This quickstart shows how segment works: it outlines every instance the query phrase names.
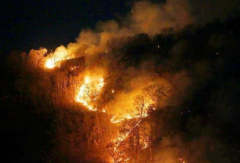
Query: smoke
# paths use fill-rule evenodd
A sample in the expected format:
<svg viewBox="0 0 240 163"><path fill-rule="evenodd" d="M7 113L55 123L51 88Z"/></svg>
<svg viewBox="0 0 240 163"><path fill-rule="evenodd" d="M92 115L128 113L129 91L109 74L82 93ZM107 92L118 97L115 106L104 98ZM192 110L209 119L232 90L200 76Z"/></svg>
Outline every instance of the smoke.
<svg viewBox="0 0 240 163"><path fill-rule="evenodd" d="M175 106L181 104L185 99L188 94L187 92L188 88L191 84L191 78L187 75L187 71L181 71L177 73L165 73L164 75L160 75L153 71L151 71L145 67L145 63L144 62L140 69L131 67L124 71L128 73L123 73L114 71L113 73L118 75L123 81L123 85L121 89L115 91L114 98L109 101L106 105L107 112L111 114L116 115L120 118L122 117L126 117L126 113L128 115L135 116L139 114L139 108L137 107L139 103L143 102L147 105L152 103L154 105L155 109L159 109L163 108L167 106ZM138 97L140 96L144 97L139 102ZM114 88L114 84L109 83L111 88Z"/></svg>
<svg viewBox="0 0 240 163"><path fill-rule="evenodd" d="M115 98L108 103L107 106L109 110L112 114L124 117L127 114L136 116L139 112L140 111L136 108L137 102L136 104L136 99L139 95L143 95L145 94L144 89L150 86L155 84L159 84L163 86L167 89L169 90L171 86L171 84L166 80L160 77L159 76L158 74L144 71L145 70L139 70L131 68L127 70L128 74L124 76L123 77L124 84L123 89L118 92L116 92ZM161 106L165 105L164 102L166 101L162 101ZM145 101L149 101L151 100L146 98ZM165 98L161 100L166 100ZM150 90L153 91L155 90Z"/></svg>
<svg viewBox="0 0 240 163"><path fill-rule="evenodd" d="M69 55L72 55L72 58L75 58L83 56L90 56L105 52L108 52L111 48L108 44L110 40L123 38L127 38L129 36L133 36L140 33L145 33L151 36L158 33L161 33L162 30L168 28L172 28L177 31L190 24L199 24L206 23L215 19L224 20L227 16L232 14L235 12L240 10L240 3L238 0L224 1L226 0L214 1L208 1L186 0L169 0L159 3L154 3L150 1L138 1L134 3L128 16L119 21L114 20L110 20L105 22L99 22L94 30L90 29L85 29L81 31L78 37L75 42L68 44L66 48Z"/></svg>
<svg viewBox="0 0 240 163"><path fill-rule="evenodd" d="M169 0L164 4L155 4L148 2L144 1L135 3L135 4L132 9L131 21L132 19L131 26L132 28L139 33L147 33L151 35L158 33L163 29L169 27L173 28L177 30L182 28L188 24L193 23L193 19L190 13L191 13L191 8L188 2L188 0Z"/></svg>
<svg viewBox="0 0 240 163"><path fill-rule="evenodd" d="M117 39L121 38L135 35L139 33L146 33L152 35L159 33L164 29L170 27L178 30L189 24L194 22L193 18L191 15L191 9L190 5L187 0L169 0L165 3L161 3L159 4L146 1L134 2L133 6L129 15L124 19L119 22L115 20L110 20L106 22L99 22L95 30L87 29L81 31L78 38L77 37L76 42L68 44L67 47L68 53L76 57L93 55L101 53L106 51L109 49L108 42L113 39Z"/></svg>
<svg viewBox="0 0 240 163"><path fill-rule="evenodd" d="M173 28L177 31L189 24L194 23L194 20L191 14L191 7L188 0L169 0L164 3L154 3L147 1L139 1L134 3L130 13L122 21L111 20L104 22L99 22L97 25L95 30L89 29L85 29L80 32L79 36L76 40L76 42L68 44L66 48L62 46L56 49L52 57L60 57L60 59L54 59L56 60L76 58L84 56L86 60L86 64L90 70L99 69L99 66L95 67L94 63L99 63L108 65L116 59L116 54L112 53L111 45L109 44L111 40L118 40L120 46L124 44L128 37L141 33L146 33L151 37L167 28ZM180 72L176 74L167 74L163 77L154 72L155 66L153 63L151 66L151 61L147 61L143 62L140 69L132 68L125 70L127 73L126 75L114 69L114 74L118 74L118 77L122 78L124 83L123 87L125 91L115 93L115 99L111 100L110 103L106 104L111 111L115 114L119 114L119 108L121 108L120 112L124 114L127 112L132 113L134 111L129 108L135 108L135 100L137 96L143 94L143 90L152 85L160 85L165 88L167 92L173 92L166 97L162 98L160 106L162 107L170 105L177 105L181 103L185 96L182 94L190 83L190 81L185 71ZM101 55L104 57L100 59Z"/></svg>
<svg viewBox="0 0 240 163"><path fill-rule="evenodd" d="M81 31L78 37L75 42L68 44L66 48L69 55L72 55L72 58L75 58L83 56L90 56L95 55L101 53L107 52L112 48L109 45L109 41L136 35L136 34L143 33L149 34L151 36L161 32L164 29L168 28L172 28L177 31L190 24L199 24L206 23L215 19L223 20L229 15L230 15L236 11L240 10L240 2L236 0L232 0L227 2L223 0L219 1L207 1L185 0L168 0L163 3L155 3L148 1L138 1L134 3L129 14L126 17L119 21L114 20L110 20L105 22L99 22L94 30L90 29L85 29Z"/></svg>

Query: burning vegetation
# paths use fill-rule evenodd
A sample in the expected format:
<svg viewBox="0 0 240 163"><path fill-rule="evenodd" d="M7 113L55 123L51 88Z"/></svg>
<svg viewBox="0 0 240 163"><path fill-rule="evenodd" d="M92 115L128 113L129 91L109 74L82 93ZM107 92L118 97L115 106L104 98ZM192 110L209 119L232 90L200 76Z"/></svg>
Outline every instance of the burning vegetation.
<svg viewBox="0 0 240 163"><path fill-rule="evenodd" d="M79 91L76 97L76 101L81 103L91 111L96 111L98 110L97 107L93 106L94 101L97 101L97 99L101 90L104 85L104 79L102 78L97 79L97 81L92 81L87 75L84 80L84 84L81 86Z"/></svg>
<svg viewBox="0 0 240 163"><path fill-rule="evenodd" d="M6 96L2 96L2 103L15 112L19 112L27 121L19 121L15 114L9 117L15 130L22 131L21 126L27 126L25 136L18 138L25 142L20 145L28 151L19 157L20 162L59 162L94 163L228 163L237 163L239 160L238 156L240 139L233 136L237 143L233 142L231 138L221 137L225 135L239 135L237 129L240 125L238 120L239 116L237 109L239 102L236 98L239 94L238 79L237 73L240 61L235 56L240 53L239 45L239 17L222 22L213 22L201 27L187 24L194 22L187 1L170 0L161 6L147 2L137 2L132 9L132 13L127 19L129 25L124 25L115 21L100 23L97 30L83 30L76 42L56 48L55 52L49 52L45 47L22 54L11 53L8 58L6 66L11 77L7 77L3 84L8 86L8 80L12 88L9 92L4 89ZM184 9L178 12L171 10L175 3ZM35 146L26 146L30 141L37 142ZM34 157L28 160L28 152ZM185 16L177 19L179 13ZM158 23L164 18L164 23ZM47 147L42 147L45 142ZM18 105L22 110L18 111ZM39 154L34 153L41 150ZM43 139L40 144L39 139Z"/></svg>

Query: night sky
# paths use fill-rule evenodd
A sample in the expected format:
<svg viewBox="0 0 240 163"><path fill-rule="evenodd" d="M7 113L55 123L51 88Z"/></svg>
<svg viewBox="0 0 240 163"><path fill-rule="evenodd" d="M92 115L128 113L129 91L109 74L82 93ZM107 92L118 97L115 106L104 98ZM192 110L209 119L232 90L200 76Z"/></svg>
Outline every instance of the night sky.
<svg viewBox="0 0 240 163"><path fill-rule="evenodd" d="M23 0L19 1L11 0L2 0L0 4L0 49L4 50L17 49L27 51L31 49L37 49L40 47L45 47L49 49L54 49L61 44L66 45L70 42L74 42L78 35L82 29L90 28L93 29L99 21L104 21L113 19L118 20L126 17L130 12L134 2L139 0L75 0L62 1L46 0L39 1ZM191 13L195 19L195 23L205 23L217 19L224 20L229 14L240 10L240 1L236 0L226 1L228 0L208 1L188 0L189 4L191 7ZM176 2L175 11L183 9ZM148 0L152 2L169 2L165 0ZM170 1L174 3L176 1Z"/></svg>
<svg viewBox="0 0 240 163"><path fill-rule="evenodd" d="M115 18L126 14L130 7L126 1L122 0L116 0L112 1L106 0L84 0L76 1L78 0L60 1L26 1L28 0L20 1L14 1L12 0L8 1L4 0L1 4L0 15L0 37L1 35L0 44L0 49L13 49L28 50L32 48L38 48L41 46L49 48L54 48L62 44L66 45L68 42L73 42L83 28L94 28L97 22L102 20L103 21Z"/></svg>

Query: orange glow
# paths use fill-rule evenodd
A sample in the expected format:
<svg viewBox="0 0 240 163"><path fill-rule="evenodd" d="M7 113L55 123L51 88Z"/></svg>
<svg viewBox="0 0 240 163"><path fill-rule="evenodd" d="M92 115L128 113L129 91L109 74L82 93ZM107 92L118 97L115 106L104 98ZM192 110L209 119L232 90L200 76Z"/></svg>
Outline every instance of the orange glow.
<svg viewBox="0 0 240 163"><path fill-rule="evenodd" d="M130 112L121 112L118 115L115 111L111 112L111 107L115 107L117 105L111 105L107 106L107 111L104 106L97 106L97 102L100 94L105 84L104 82L104 78L98 76L86 75L82 84L77 92L75 97L75 101L81 104L85 107L90 111L98 111L107 114L111 117L110 121L114 124L119 124L119 126L123 125L125 121L131 121L131 127L123 132L120 131L116 133L110 142L112 145L111 150L114 154L114 162L128 162L131 158L128 153L122 150L123 146L130 136L133 131L138 127L139 127L143 119L149 115L149 109L156 110L154 101L147 96L142 95L138 98L138 93L141 94L139 91L128 99L125 98L127 96L123 96L124 100L119 102L119 103L123 104L124 107L129 108ZM56 50L53 55L46 58L45 67L48 69L52 69L60 65L63 60L71 59L67 55L66 49L60 49ZM144 138L145 139L141 139L140 146L139 150L143 150L149 147L149 143L148 139L150 132L148 132ZM111 92L114 96L118 96L118 91L113 90L115 89L110 89L109 92ZM70 70L74 70L76 68L71 66ZM116 108L121 110L121 105ZM186 163L182 161L181 161L181 163Z"/></svg>
<svg viewBox="0 0 240 163"><path fill-rule="evenodd" d="M121 151L122 149L121 145L127 140L129 136L133 131L136 128L140 125L143 119L149 115L149 109L155 110L157 108L153 107L155 104L152 100L146 97L142 98L138 98L138 100L134 101L137 103L136 104L132 106L135 108L135 112L118 115L119 116L114 115L111 119L111 123L115 123L113 124L120 123L124 123L125 120L137 120L137 122L129 129L127 133L121 133L116 136L113 140L113 147L112 149L114 153L114 158L116 159L114 160L127 162L132 158L128 156L128 154L123 151ZM148 138L146 138L142 140L140 144L141 146L141 150L148 148L149 144ZM145 135L148 137L149 137L149 135ZM151 133L147 133L145 134L149 134Z"/></svg>
<svg viewBox="0 0 240 163"><path fill-rule="evenodd" d="M131 117L128 113L125 117L118 119L117 120L116 116L114 116L111 118L111 122L114 123L119 123L126 119L133 119L133 117Z"/></svg>
<svg viewBox="0 0 240 163"><path fill-rule="evenodd" d="M111 120L110 121L115 124L123 122L125 120L129 120L136 119L137 121L128 131L127 133L121 133L117 134L115 138L112 141L113 145L112 150L115 154L114 159L120 162L122 161L127 162L132 158L126 155L128 154L124 152L120 152L121 150L121 144L124 143L129 136L135 128L139 126L143 118L148 116L148 111L154 103L151 100L147 99L144 100L144 105L141 103L137 104L135 107L137 111L133 113L127 113L123 115L117 116L116 115L112 116ZM98 78L94 77L86 76L83 84L80 88L78 93L76 97L76 101L82 104L91 111L96 111L100 109L95 106L94 105L94 101L96 101L102 89L105 84L103 78ZM146 140L141 143L141 148L142 150L147 148L149 144L147 140ZM106 112L105 108L100 108L101 112L106 113ZM141 114L139 111L141 107ZM113 94L114 90L112 90Z"/></svg>
<svg viewBox="0 0 240 163"><path fill-rule="evenodd" d="M129 114L121 115L123 116L119 117L114 116L111 118L111 122L114 123L119 123L127 119L128 120L136 118L144 118L148 116L148 109L149 109L151 105L150 103L146 103L144 107L143 105L143 108L142 115L136 113L131 115ZM152 109L155 110L155 108Z"/></svg>
<svg viewBox="0 0 240 163"><path fill-rule="evenodd" d="M132 158L130 157L126 157L126 153L123 152L123 153L119 151L118 147L127 139L130 134L135 128L139 126L142 120L141 118L126 134L121 134L116 137L118 138L115 138L113 142L114 144L113 150L115 154L116 159L117 157L118 162L122 161L126 162L130 160ZM147 146L148 145L143 146L146 148Z"/></svg>
<svg viewBox="0 0 240 163"><path fill-rule="evenodd" d="M53 59L49 58L51 59L47 59L45 63L45 67L49 69L53 69L55 67L55 63Z"/></svg>
<svg viewBox="0 0 240 163"><path fill-rule="evenodd" d="M79 91L76 97L76 101L82 104L86 107L91 111L97 111L97 108L93 106L93 102L96 101L101 90L104 85L104 80L105 79L101 78L97 80L91 79L90 78L88 75L86 78L85 76L84 84L81 86ZM105 112L105 109L102 111Z"/></svg>
<svg viewBox="0 0 240 163"><path fill-rule="evenodd" d="M61 61L68 60L74 57L70 55L69 54L67 50L64 46L62 46L58 47L55 51L55 52L48 56L47 57L46 61L45 62L45 68L49 69L53 69L55 67L60 64Z"/></svg>

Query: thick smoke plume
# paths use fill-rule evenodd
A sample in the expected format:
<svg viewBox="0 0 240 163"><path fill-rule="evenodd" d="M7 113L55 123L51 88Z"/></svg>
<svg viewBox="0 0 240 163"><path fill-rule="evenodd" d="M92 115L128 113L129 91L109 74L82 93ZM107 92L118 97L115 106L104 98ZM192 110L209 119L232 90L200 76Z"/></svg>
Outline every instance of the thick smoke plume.
<svg viewBox="0 0 240 163"><path fill-rule="evenodd" d="M81 31L75 43L68 44L67 49L69 55L74 55L71 57L76 57L92 55L98 54L102 52L109 51L108 42L113 39L119 39L124 37L133 36L140 33L146 33L152 35L159 33L166 28L173 28L177 30L181 29L185 26L194 22L193 18L191 15L191 8L188 0L168 0L166 3L156 4L146 1L135 2L131 10L131 12L123 21L119 22L112 20L105 22L101 22L97 25L96 30L87 29Z"/></svg>
<svg viewBox="0 0 240 163"><path fill-rule="evenodd" d="M85 29L80 32L79 36L76 40L76 42L70 43L66 47L68 55L62 58L63 60L67 58L74 58L82 56L89 56L109 51L109 41L115 39L125 38L129 36L133 36L140 33L145 33L151 36L161 32L164 29L168 28L172 28L175 30L179 30L187 25L192 24L200 24L208 22L217 19L224 20L229 15L233 14L233 10L238 12L240 4L237 0L233 0L226 3L224 0L220 1L212 1L209 3L205 1L185 0L168 0L164 3L153 3L149 1L138 1L133 4L131 11L128 16L123 19L119 21L114 20L110 20L105 22L99 22L95 30L89 29Z"/></svg>

